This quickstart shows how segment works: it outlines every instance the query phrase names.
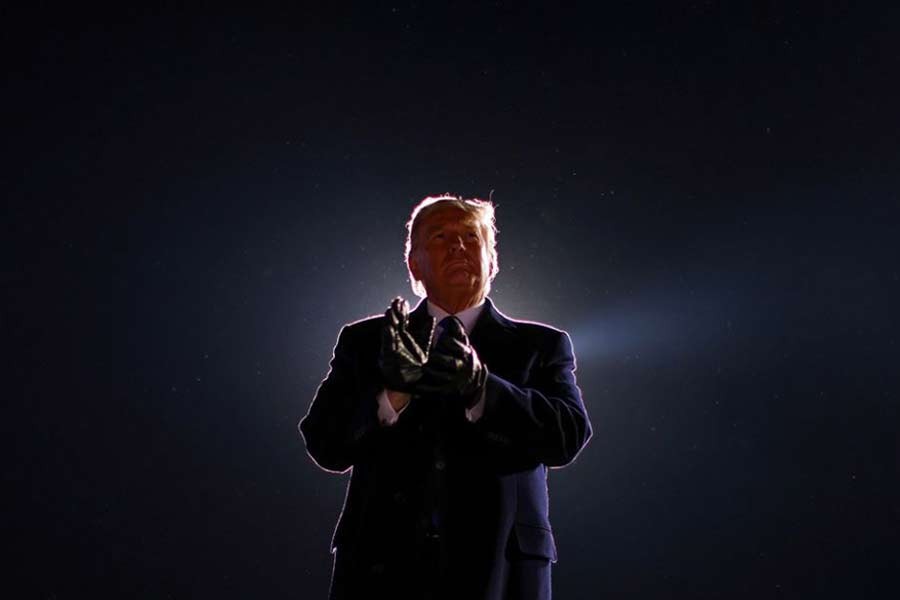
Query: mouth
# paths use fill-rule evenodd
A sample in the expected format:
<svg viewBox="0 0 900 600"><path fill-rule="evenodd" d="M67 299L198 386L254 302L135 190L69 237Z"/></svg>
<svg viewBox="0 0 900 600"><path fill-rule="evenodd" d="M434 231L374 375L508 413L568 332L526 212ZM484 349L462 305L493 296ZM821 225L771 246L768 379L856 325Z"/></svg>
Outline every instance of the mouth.
<svg viewBox="0 0 900 600"><path fill-rule="evenodd" d="M448 268L453 268L461 266L468 267L469 265L468 261L462 260L454 260L445 264L445 268L450 269Z"/></svg>

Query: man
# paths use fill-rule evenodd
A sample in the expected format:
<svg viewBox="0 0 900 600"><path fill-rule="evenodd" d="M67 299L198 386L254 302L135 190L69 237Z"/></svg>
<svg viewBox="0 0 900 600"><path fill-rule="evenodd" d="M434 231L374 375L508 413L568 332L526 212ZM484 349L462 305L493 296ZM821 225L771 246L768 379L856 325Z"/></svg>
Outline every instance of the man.
<svg viewBox="0 0 900 600"><path fill-rule="evenodd" d="M425 298L410 314L403 299L395 299L383 317L366 318L341 329L329 372L299 426L309 454L323 470L352 473L345 504L331 544L335 557L330 596L332 600L365 598L550 599L550 564L556 560L556 549L548 517L547 468L570 464L591 437L591 428L574 374L575 360L568 334L541 324L511 320L499 312L487 295L498 268L493 204L485 201L443 196L425 199L416 206L407 225L406 259L414 291Z"/></svg>

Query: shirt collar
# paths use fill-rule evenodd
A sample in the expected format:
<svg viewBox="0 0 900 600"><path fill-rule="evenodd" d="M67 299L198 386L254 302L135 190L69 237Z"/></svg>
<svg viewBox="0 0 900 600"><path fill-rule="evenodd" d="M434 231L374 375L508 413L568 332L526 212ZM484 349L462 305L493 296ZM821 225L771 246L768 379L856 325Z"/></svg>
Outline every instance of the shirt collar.
<svg viewBox="0 0 900 600"><path fill-rule="evenodd" d="M471 334L472 329L481 313L484 308L485 302L483 298L480 303L457 313L454 316L458 318L462 323L467 334ZM451 315L428 299L427 304L427 308L429 315L435 318L438 323L444 318Z"/></svg>

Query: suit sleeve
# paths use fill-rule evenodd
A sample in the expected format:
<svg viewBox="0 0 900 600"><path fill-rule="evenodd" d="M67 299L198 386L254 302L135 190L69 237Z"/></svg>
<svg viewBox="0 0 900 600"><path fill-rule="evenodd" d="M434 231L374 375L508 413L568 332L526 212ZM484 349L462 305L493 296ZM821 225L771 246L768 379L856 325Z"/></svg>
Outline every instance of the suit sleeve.
<svg viewBox="0 0 900 600"><path fill-rule="evenodd" d="M523 387L518 386L492 373L487 377L483 417L477 423L487 438L499 442L518 455L552 466L562 466L571 463L592 436L592 428L575 377L575 359L570 338L565 332L559 332L550 339L548 349L542 352L537 364Z"/></svg>
<svg viewBox="0 0 900 600"><path fill-rule="evenodd" d="M378 429L378 407L377 396L381 382L366 384L360 381L358 351L354 347L351 328L344 327L339 335L328 374L319 387L305 417L300 421L298 428L304 440L308 453L321 468L335 472L344 472L350 468Z"/></svg>

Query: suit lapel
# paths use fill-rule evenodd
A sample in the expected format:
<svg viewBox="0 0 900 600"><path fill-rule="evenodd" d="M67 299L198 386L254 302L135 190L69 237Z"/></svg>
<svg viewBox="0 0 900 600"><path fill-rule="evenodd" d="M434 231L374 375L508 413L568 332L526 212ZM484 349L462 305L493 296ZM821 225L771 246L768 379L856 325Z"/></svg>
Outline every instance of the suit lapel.
<svg viewBox="0 0 900 600"><path fill-rule="evenodd" d="M490 298L485 298L485 306L475 324L470 336L470 341L482 359L487 364L500 364L509 352L509 345L514 339L515 324L497 310Z"/></svg>
<svg viewBox="0 0 900 600"><path fill-rule="evenodd" d="M413 334L415 338L422 346L427 342L423 339L430 325L429 320L433 319L428 313L426 299L421 299L414 309L410 312L409 317L408 330Z"/></svg>

